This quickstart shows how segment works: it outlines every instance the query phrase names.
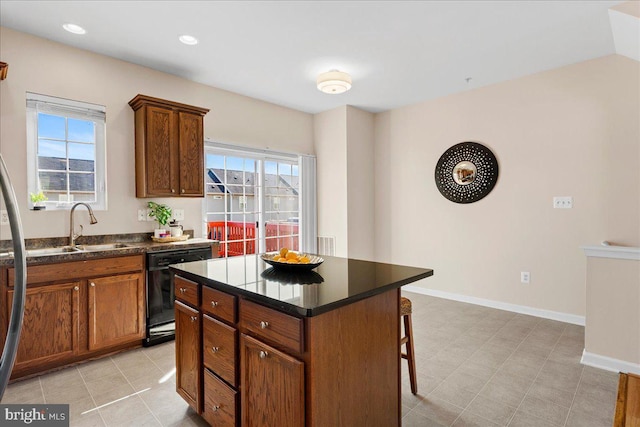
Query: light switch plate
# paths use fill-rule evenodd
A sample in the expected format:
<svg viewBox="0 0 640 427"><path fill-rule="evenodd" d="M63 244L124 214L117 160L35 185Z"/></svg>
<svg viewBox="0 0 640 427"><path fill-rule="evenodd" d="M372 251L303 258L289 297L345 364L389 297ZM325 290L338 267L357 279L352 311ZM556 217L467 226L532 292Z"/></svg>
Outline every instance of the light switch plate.
<svg viewBox="0 0 640 427"><path fill-rule="evenodd" d="M173 212L173 217L176 221L180 221L184 220L184 209L174 209Z"/></svg>

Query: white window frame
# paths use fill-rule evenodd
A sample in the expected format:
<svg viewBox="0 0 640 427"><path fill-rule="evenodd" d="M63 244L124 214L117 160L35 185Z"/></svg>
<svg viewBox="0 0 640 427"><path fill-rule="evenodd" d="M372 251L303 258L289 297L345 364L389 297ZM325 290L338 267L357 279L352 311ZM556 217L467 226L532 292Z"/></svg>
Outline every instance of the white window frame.
<svg viewBox="0 0 640 427"><path fill-rule="evenodd" d="M36 193L40 191L38 168L38 113L50 114L70 118L92 121L95 127L95 185L96 201L89 203L94 210L107 210L106 143L106 107L101 105L38 94L27 92L26 97L27 131L27 155L28 189L29 193ZM78 201L45 201L47 209L60 210L68 210ZM34 207L29 199L29 207Z"/></svg>
<svg viewBox="0 0 640 427"><path fill-rule="evenodd" d="M316 160L315 156L248 147L232 144L228 144L205 139L205 163L207 148L227 156L249 157L258 159L263 162L262 170L264 167L264 162L269 160L276 161L280 159L288 161L294 161L298 163L300 183L299 187L300 193L298 210L300 218L299 223L299 246L301 251L317 254L317 225ZM206 206L206 197L202 203L203 237L206 237L207 229ZM259 242L260 251L264 251L264 244L263 227L259 227L260 238ZM258 209L262 215L263 208L261 205ZM260 219L260 224L265 223ZM207 169L205 164L205 175ZM260 195L260 202L263 196Z"/></svg>

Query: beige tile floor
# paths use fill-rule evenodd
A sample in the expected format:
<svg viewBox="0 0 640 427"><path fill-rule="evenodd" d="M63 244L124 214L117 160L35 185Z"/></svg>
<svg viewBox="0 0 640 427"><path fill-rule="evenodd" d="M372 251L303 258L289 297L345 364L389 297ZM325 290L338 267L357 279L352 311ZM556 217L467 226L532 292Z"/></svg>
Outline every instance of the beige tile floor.
<svg viewBox="0 0 640 427"><path fill-rule="evenodd" d="M612 424L617 388L617 374L583 366L579 362L585 336L583 327L411 293L405 293L412 301L419 392L417 396L410 394L407 363L403 362L403 389L402 396L403 426L533 426L607 427ZM142 348L13 384L6 391L2 403L70 403L71 426L203 426L207 424L175 393L174 346L172 342L148 348Z"/></svg>

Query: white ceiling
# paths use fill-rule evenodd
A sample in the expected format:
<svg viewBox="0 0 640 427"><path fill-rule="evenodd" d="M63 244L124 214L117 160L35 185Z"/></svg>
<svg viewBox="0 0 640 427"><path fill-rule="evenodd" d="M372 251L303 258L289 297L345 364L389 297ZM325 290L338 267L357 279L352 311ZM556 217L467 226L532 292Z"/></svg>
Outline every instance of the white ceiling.
<svg viewBox="0 0 640 427"><path fill-rule="evenodd" d="M374 112L383 111L615 53L607 9L623 1L520 0L516 1L227 1L20 1L1 0L0 5L0 25L173 74L198 82L310 113L316 113L347 104ZM317 74L336 68L350 73L353 79L353 90L340 95L325 95L315 88ZM60 27L67 22L78 24L88 30L85 36L72 35ZM178 36L185 33L198 37L198 46L185 46L178 41Z"/></svg>

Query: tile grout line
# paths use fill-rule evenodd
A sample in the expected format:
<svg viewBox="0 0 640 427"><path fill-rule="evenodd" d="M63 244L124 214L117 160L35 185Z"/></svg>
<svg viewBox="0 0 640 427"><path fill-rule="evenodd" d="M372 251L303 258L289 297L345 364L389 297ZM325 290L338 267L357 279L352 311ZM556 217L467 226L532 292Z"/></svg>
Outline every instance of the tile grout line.
<svg viewBox="0 0 640 427"><path fill-rule="evenodd" d="M137 393L136 389L133 385L129 379L120 368L113 358L113 356L109 356L116 367L116 368L123 376L132 389L136 395L141 400L144 405L149 411L153 417L158 423L161 426L163 426L162 422L158 418L155 414L147 404L145 400L141 398ZM153 360L141 349L142 354L153 363Z"/></svg>
<svg viewBox="0 0 640 427"><path fill-rule="evenodd" d="M519 404L514 413L507 424L507 426L511 424L516 414L522 405L522 404L528 395L531 388L539 376L543 368L549 360L549 357L553 352L557 346L568 325L565 325L562 331L558 337L553 347L549 353L546 357L544 362L538 371L535 378L531 384L528 388ZM531 415L542 420L547 421L539 417ZM554 423L548 422L552 425ZM566 418L565 421L566 423Z"/></svg>
<svg viewBox="0 0 640 427"><path fill-rule="evenodd" d="M499 370L502 365L513 355L522 344L528 336L532 333L536 326L534 326L531 330L521 341L518 345L511 353L507 359L500 364L496 370L489 379L485 382L484 386L480 389L474 398L463 410L454 421L451 425L455 424L460 417L472 403L476 400L480 393L486 386L495 376ZM496 333L486 340L485 344L493 338L505 327L506 327L509 322L507 324L503 325ZM537 326L538 322L539 324L541 320L537 320L535 325ZM509 421L510 423L513 416L513 414ZM474 352L470 357L476 353ZM512 316L516 317L517 315ZM479 351L480 349L476 350ZM517 413L517 407L516 410Z"/></svg>
<svg viewBox="0 0 640 427"><path fill-rule="evenodd" d="M84 377L84 376L78 367L77 366L73 368L76 369L85 386L94 406L93 410L97 410L98 415L102 421L103 425L107 427L107 424L101 413L99 409L97 409L98 406L93 395L89 389L87 385L87 383Z"/></svg>
<svg viewBox="0 0 640 427"><path fill-rule="evenodd" d="M505 328L510 321L518 315L514 313L514 315L492 335L486 339L484 343L477 350L470 354L466 361L462 363L450 374L430 393L427 396L431 395L443 382L457 372L459 368L471 358L475 354L479 351L504 328ZM471 401L464 407L462 411L454 420L450 425L454 425L461 416L471 404L475 401L479 394L496 374L500 368L505 362L516 350L513 350L508 358L500 364L496 370L491 376L485 383L483 387L479 390ZM465 332L474 327L475 325L467 329ZM518 347L521 345L519 343ZM446 402L451 404L451 402Z"/></svg>

